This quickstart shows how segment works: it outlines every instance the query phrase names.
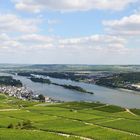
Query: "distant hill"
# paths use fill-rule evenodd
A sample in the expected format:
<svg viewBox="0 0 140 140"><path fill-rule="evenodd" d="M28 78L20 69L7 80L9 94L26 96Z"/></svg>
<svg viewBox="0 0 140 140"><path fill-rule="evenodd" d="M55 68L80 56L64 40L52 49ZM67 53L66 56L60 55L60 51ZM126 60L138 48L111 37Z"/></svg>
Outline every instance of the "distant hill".
<svg viewBox="0 0 140 140"><path fill-rule="evenodd" d="M57 72L68 71L80 71L78 72L83 71L108 71L112 72L110 71L117 72L140 72L140 65L90 65L82 64L84 65L78 64L35 64L31 65L27 64L29 65L23 64L0 64L0 69L15 70L30 70L35 71L33 70L46 71L54 71L52 72L57 71Z"/></svg>
<svg viewBox="0 0 140 140"><path fill-rule="evenodd" d="M35 69L49 71L117 71L115 72L122 71L120 72L126 71L124 72L129 71L140 71L140 65L81 65L77 64L73 65L69 64L71 65L65 64L67 65L62 64L64 65L60 64L61 65L57 64L48 64L50 65L45 64L41 65L42 64L38 64L34 65L31 65L24 68L33 69Z"/></svg>

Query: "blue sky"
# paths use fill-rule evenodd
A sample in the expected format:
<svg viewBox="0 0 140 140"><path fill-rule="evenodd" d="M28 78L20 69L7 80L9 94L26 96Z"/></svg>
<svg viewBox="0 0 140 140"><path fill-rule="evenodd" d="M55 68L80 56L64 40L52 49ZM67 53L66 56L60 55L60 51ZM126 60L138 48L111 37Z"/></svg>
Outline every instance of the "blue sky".
<svg viewBox="0 0 140 140"><path fill-rule="evenodd" d="M58 3L54 0L1 0L0 9L0 63L24 63L57 64L140 64L139 60L140 56L139 54L140 50L140 1L138 0L76 0L58 0Z"/></svg>

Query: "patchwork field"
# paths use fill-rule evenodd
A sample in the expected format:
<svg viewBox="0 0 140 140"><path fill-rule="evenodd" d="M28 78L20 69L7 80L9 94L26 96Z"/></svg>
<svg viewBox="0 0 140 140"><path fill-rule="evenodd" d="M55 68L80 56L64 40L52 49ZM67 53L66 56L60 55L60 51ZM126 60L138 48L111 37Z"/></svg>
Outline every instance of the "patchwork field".
<svg viewBox="0 0 140 140"><path fill-rule="evenodd" d="M0 140L30 140L34 139L45 140L55 140L53 139L62 140L93 140L140 140L140 110L136 109L127 109L115 106L98 103L72 102L68 103L56 104L41 104L33 102L22 101L18 99L12 98L2 94L0 94Z"/></svg>

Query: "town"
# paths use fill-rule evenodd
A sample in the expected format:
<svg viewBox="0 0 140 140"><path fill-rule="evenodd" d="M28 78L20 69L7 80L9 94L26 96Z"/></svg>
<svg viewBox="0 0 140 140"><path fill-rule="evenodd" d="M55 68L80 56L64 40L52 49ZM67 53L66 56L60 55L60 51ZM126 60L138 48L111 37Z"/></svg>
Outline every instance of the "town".
<svg viewBox="0 0 140 140"><path fill-rule="evenodd" d="M59 102L61 101L55 100L47 96L45 96L41 94L34 94L32 90L26 89L28 88L21 86L23 87L8 86L1 85L0 88L0 93L2 93L8 95L8 96L17 98L23 100L29 100L39 102L46 102L50 103Z"/></svg>

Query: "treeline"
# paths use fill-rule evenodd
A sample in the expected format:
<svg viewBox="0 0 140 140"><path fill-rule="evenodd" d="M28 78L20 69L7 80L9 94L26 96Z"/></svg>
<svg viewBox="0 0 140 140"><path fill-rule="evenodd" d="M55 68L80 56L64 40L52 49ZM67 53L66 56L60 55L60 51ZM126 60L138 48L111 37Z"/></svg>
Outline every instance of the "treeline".
<svg viewBox="0 0 140 140"><path fill-rule="evenodd" d="M31 73L29 72L20 72L18 73L17 74L17 75L22 76L29 76L27 77L31 76Z"/></svg>
<svg viewBox="0 0 140 140"><path fill-rule="evenodd" d="M134 73L126 73L114 74L113 76L109 77L105 77L101 78L96 81L96 84L109 87L118 88L125 88L129 89L136 90L135 87L132 87L129 85L133 84L140 83L140 72L134 72L136 73L132 72Z"/></svg>
<svg viewBox="0 0 140 140"><path fill-rule="evenodd" d="M44 83L51 84L51 81L48 79L38 78L34 77L30 77L29 79L34 82Z"/></svg>
<svg viewBox="0 0 140 140"><path fill-rule="evenodd" d="M22 85L21 81L19 80L13 79L13 77L11 76L0 76L0 85L11 86L17 86L21 87Z"/></svg>
<svg viewBox="0 0 140 140"><path fill-rule="evenodd" d="M119 79L120 77L123 81L128 82L135 83L139 83L140 81L140 72L134 72L132 73L123 73L119 74Z"/></svg>
<svg viewBox="0 0 140 140"><path fill-rule="evenodd" d="M21 76L25 76L29 77L33 74L38 75L48 76L54 78L65 79L69 79L75 81L83 80L88 77L86 76L88 75L83 74L80 74L80 75L76 73L70 72L19 72L18 75Z"/></svg>
<svg viewBox="0 0 140 140"><path fill-rule="evenodd" d="M63 87L67 89L73 90L85 93L93 94L95 93L87 91L81 87L77 86L69 85L64 85L66 84L63 85L55 83L52 83L52 84Z"/></svg>

